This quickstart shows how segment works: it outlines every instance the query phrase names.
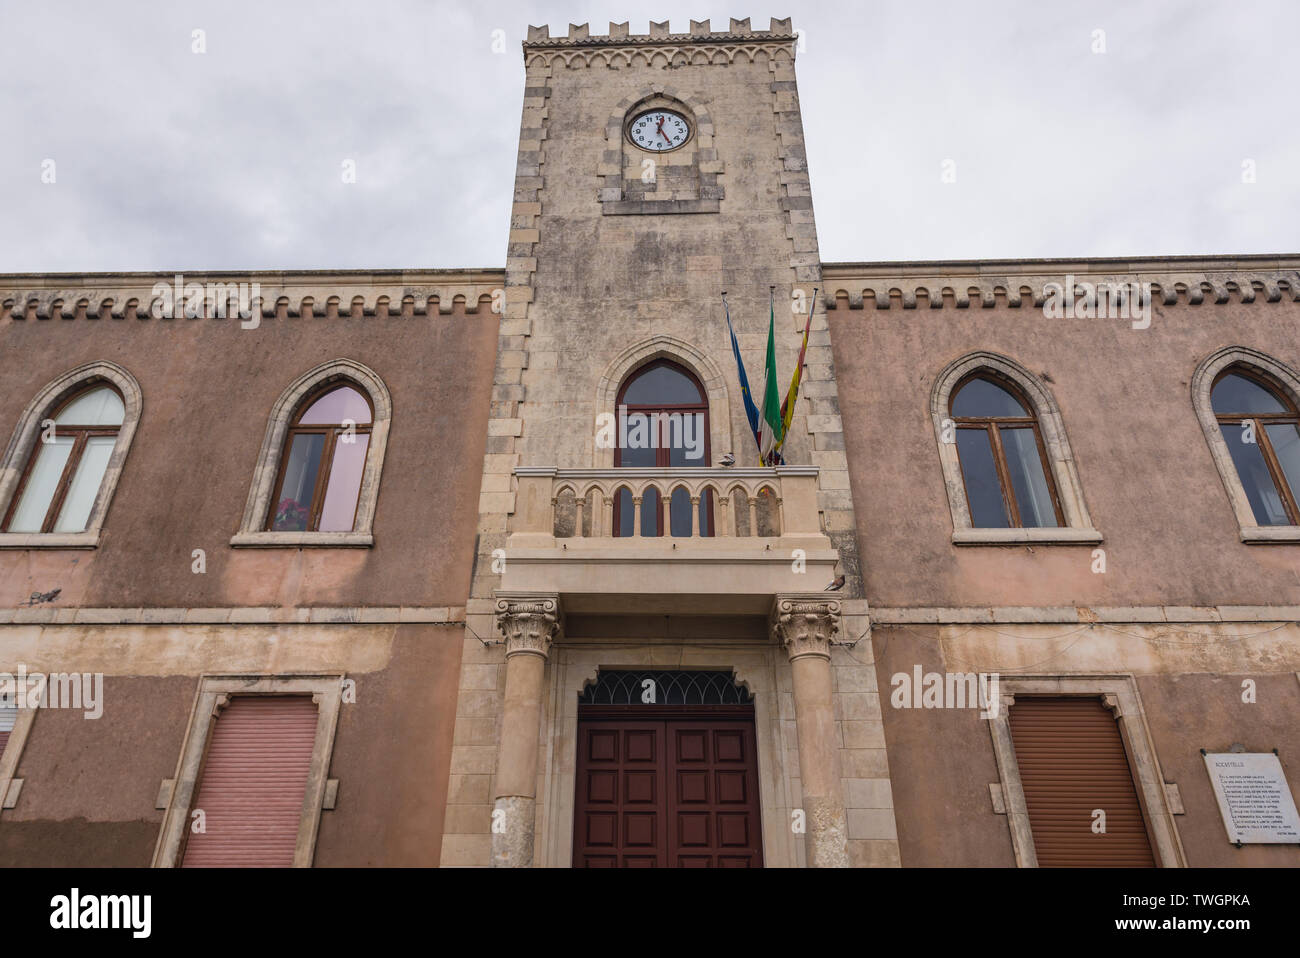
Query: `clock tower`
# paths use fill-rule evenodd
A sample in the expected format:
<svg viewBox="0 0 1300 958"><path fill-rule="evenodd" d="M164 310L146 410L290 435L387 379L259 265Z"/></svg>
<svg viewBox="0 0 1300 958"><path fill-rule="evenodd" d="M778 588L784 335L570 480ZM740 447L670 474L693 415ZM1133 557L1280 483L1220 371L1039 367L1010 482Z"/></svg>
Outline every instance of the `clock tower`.
<svg viewBox="0 0 1300 958"><path fill-rule="evenodd" d="M473 757L492 767L489 796L458 798L455 755L444 858L465 861L475 836L455 833L457 822L491 811L490 861L493 865L568 864L595 853L575 832L589 827L573 804L581 773L579 694L615 667L666 663L722 669L753 694L757 769L749 859L770 864L848 865L847 831L831 682L831 645L864 636L869 626L858 566L852 504L824 309L816 302L800 390L779 467L761 469L722 304L725 290L737 343L755 392L762 389L769 324L774 322L778 396L786 394L821 273L795 72L799 39L787 18L762 31L734 18L724 32L693 20L687 34L653 21L646 36L612 23L606 36L572 24L563 38L531 26L523 48L526 79L496 369L480 497L479 537L468 619L478 636L506 636L496 649L467 643L457 728L482 718L481 666L502 664L495 694L498 735ZM601 418L622 414L657 383L660 413L686 415L707 433L698 458L628 451L602 440ZM869 748L872 777L889 787L882 742ZM782 743L798 720L798 758ZM857 658L870 661L870 641L858 644ZM660 851L670 865L682 849ZM735 651L717 652L718 635Z"/></svg>

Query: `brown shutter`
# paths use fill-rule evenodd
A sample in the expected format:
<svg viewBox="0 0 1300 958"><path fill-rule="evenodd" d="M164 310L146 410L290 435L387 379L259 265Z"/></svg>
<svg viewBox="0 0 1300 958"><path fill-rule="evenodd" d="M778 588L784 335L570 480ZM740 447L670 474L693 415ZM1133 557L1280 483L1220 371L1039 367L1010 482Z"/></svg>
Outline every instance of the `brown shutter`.
<svg viewBox="0 0 1300 958"><path fill-rule="evenodd" d="M186 825L187 840L182 863L184 867L229 866L293 866L307 779L316 737L317 707L310 696L235 696L219 715L213 727L200 780ZM206 832L192 833L194 810L204 811Z"/></svg>
<svg viewBox="0 0 1300 958"><path fill-rule="evenodd" d="M1043 867L1101 866L1128 867L1154 867L1155 863L1132 774L1116 720L1099 698L1017 698L1009 713L1010 727L1026 803L1038 864ZM1093 833L1093 809L1105 810L1106 833Z"/></svg>

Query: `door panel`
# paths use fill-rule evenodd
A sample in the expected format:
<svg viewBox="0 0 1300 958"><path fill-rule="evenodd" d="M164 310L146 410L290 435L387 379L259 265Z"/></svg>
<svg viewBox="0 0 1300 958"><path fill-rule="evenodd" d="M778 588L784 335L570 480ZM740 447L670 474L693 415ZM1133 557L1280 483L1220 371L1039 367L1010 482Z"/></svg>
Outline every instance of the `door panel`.
<svg viewBox="0 0 1300 958"><path fill-rule="evenodd" d="M582 719L580 715L573 863L578 867L761 867L762 857L755 737L751 718L671 720ZM629 709L644 714L647 709Z"/></svg>

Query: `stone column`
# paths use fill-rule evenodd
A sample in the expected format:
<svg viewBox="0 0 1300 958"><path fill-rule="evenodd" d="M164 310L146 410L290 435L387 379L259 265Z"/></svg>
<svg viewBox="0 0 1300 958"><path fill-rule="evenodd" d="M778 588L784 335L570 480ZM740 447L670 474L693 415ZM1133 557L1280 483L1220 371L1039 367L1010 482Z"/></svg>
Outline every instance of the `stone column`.
<svg viewBox="0 0 1300 958"><path fill-rule="evenodd" d="M840 629L840 604L835 600L816 593L808 595L777 595L773 624L774 635L788 654L791 663L802 791L802 807L806 816L806 848L809 867L848 867L847 818L842 792L840 762L833 703L830 658L831 642Z"/></svg>
<svg viewBox="0 0 1300 958"><path fill-rule="evenodd" d="M555 595L498 595L496 603L497 625L506 638L506 672L501 732L496 772L491 846L493 867L531 867L533 859L538 747L541 721L544 671L549 650L560 629L559 598Z"/></svg>

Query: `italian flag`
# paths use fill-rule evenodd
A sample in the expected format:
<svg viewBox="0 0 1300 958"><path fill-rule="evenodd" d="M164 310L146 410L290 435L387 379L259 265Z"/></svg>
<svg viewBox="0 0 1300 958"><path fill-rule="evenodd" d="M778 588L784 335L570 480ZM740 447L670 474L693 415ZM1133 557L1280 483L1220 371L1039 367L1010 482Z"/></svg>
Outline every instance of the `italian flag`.
<svg viewBox="0 0 1300 958"><path fill-rule="evenodd" d="M766 352L764 386L760 411L760 453L764 465L770 465L784 436L784 428L781 403L778 393L775 357L774 303L774 290L770 299L769 331Z"/></svg>

